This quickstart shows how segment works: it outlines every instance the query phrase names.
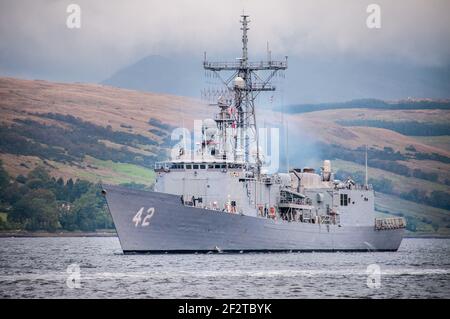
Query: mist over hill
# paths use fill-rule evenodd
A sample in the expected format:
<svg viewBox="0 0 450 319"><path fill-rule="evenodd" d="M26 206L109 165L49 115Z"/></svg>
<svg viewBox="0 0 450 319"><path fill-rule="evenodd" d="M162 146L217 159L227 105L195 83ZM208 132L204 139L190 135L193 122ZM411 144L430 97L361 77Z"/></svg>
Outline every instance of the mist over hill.
<svg viewBox="0 0 450 319"><path fill-rule="evenodd" d="M339 102L357 99L366 99L371 98L385 100L404 99L409 97L443 99L450 97L450 66L444 67L426 67L400 61L378 60L364 60L357 57L351 58L338 55L329 58L308 56L289 58L285 78L276 82L277 88L280 90L284 104L313 103ZM101 82L112 86L150 92L166 93L200 98L201 90L208 86L202 67L203 56L200 51L198 55L150 55L132 64L125 66ZM259 61L265 57L256 57L252 60ZM284 58L274 56L274 59ZM215 59L211 60L224 60L221 58Z"/></svg>
<svg viewBox="0 0 450 319"><path fill-rule="evenodd" d="M202 66L200 58L165 57L160 55L150 55L134 63L119 70L110 77L102 82L102 84L141 91L173 94L184 96L199 97L202 86Z"/></svg>

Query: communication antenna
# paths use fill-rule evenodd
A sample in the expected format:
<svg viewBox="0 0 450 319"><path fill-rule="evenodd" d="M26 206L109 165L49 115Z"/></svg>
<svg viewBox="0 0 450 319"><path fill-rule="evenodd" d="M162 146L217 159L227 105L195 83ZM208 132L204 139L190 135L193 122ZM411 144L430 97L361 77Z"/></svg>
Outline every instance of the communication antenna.
<svg viewBox="0 0 450 319"><path fill-rule="evenodd" d="M366 143L365 148L365 187L368 188L368 160L367 151L368 147Z"/></svg>
<svg viewBox="0 0 450 319"><path fill-rule="evenodd" d="M287 168L287 173L289 173L290 166L289 155L289 133L288 128L289 118L287 118L286 123L286 150Z"/></svg>
<svg viewBox="0 0 450 319"><path fill-rule="evenodd" d="M271 83L272 78L279 72L287 69L287 57L282 61L275 61L271 59L271 54L268 54L268 61L251 62L248 58L248 44L249 16L244 13L241 16L242 46L241 57L233 62L212 62L207 60L205 55L203 65L204 69L214 74L221 82L229 96L232 96L232 105L233 110L232 117L225 116L226 108L222 111L223 116L215 119L223 136L226 128L231 127L237 131L233 157L237 159L238 152L242 152L244 162L249 166L250 131L256 144L256 161L257 175L259 177L262 164L259 152L259 142L255 111L255 100L261 92L274 91L275 87ZM222 77L219 73L224 71L229 72L227 78ZM266 72L265 76L261 72Z"/></svg>
<svg viewBox="0 0 450 319"><path fill-rule="evenodd" d="M365 188L368 189L368 145L366 142L365 147ZM366 126L368 128L367 117L364 118Z"/></svg>

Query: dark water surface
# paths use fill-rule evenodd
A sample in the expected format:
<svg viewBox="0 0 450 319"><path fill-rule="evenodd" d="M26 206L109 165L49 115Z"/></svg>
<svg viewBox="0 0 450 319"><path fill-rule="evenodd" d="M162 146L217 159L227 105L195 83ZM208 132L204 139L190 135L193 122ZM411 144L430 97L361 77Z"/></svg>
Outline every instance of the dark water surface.
<svg viewBox="0 0 450 319"><path fill-rule="evenodd" d="M369 297L374 298L416 298L421 297L450 298L450 239L404 239L399 251L394 253L298 253L179 255L123 255L117 238L0 238L0 298L199 298L349 298ZM382 271L379 276L371 271L378 268ZM76 274L76 264L80 269L78 281Z"/></svg>

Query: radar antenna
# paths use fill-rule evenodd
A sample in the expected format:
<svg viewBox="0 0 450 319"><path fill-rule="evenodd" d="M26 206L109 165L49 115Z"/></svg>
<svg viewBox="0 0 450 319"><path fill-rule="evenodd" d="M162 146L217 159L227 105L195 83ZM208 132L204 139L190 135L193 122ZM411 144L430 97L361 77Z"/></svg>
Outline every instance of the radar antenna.
<svg viewBox="0 0 450 319"><path fill-rule="evenodd" d="M230 127L236 130L233 153L234 160L237 160L239 156L238 151L243 152L243 159L248 169L250 165L249 153L250 141L250 132L256 144L256 166L259 179L262 163L260 157L260 152L255 110L255 99L261 92L270 91L275 91L275 87L271 83L272 78L278 73L287 69L287 55L283 61L275 61L271 59L271 54L268 54L267 61L251 62L248 59L248 33L250 20L248 15L242 13L241 17L242 43L242 56L235 62L211 62L206 59L206 52L203 64L204 69L211 72L216 77L220 80L229 94L222 94L232 97L232 104L227 112L223 106L219 105L221 112L215 116L220 131L225 135L225 130ZM219 72L229 72L226 78L221 76Z"/></svg>

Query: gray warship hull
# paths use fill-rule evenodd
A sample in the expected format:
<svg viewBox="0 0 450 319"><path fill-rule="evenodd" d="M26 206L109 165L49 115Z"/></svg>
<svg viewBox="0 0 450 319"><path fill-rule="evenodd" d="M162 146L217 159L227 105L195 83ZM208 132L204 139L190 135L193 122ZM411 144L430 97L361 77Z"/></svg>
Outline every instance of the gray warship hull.
<svg viewBox="0 0 450 319"><path fill-rule="evenodd" d="M184 253L207 252L248 252L295 251L396 251L402 240L404 229L377 230L372 226L343 226L324 224L300 223L234 214L220 211L186 206L181 203L180 196L156 192L133 190L122 187L103 185L104 194L117 231L123 253Z"/></svg>

